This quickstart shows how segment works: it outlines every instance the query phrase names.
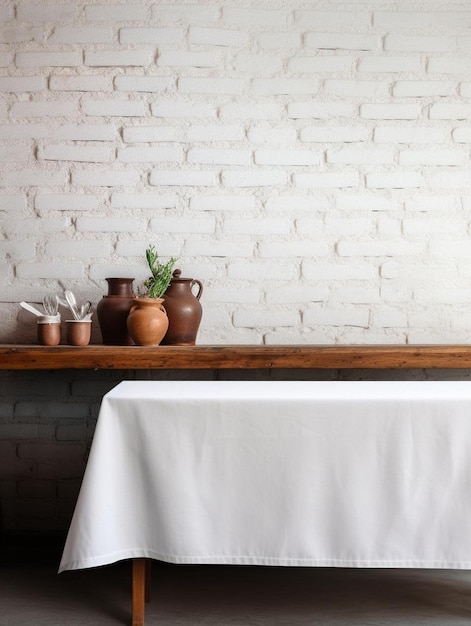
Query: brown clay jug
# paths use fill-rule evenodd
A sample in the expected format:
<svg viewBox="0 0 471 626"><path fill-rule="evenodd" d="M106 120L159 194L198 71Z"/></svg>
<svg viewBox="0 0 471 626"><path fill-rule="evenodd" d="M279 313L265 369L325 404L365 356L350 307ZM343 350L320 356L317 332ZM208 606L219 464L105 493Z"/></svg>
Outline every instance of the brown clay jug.
<svg viewBox="0 0 471 626"><path fill-rule="evenodd" d="M142 346L155 346L160 344L168 328L169 321L164 307L162 304L163 298L156 298L143 297L134 299L134 303L131 307L127 320L127 326L129 334L136 344Z"/></svg>
<svg viewBox="0 0 471 626"><path fill-rule="evenodd" d="M202 307L200 301L203 289L202 282L196 279L181 277L181 270L177 269L173 272L171 283L163 295L165 309L166 309L169 321L169 326L166 334L161 343L165 345L195 345L197 334L202 316ZM193 288L197 285L197 291L193 294Z"/></svg>
<svg viewBox="0 0 471 626"><path fill-rule="evenodd" d="M130 309L134 302L135 298L132 285L134 279L128 278L106 278L108 285L108 294L103 296L97 305L97 315L102 336L103 343L107 345L133 345L133 341L128 332L127 327L127 319Z"/></svg>

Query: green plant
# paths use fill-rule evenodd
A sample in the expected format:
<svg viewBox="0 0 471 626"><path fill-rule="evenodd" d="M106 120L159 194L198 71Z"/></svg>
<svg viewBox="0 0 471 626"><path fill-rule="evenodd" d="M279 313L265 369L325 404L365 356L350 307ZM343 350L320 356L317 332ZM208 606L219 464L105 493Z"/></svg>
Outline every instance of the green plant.
<svg viewBox="0 0 471 626"><path fill-rule="evenodd" d="M177 260L176 258L172 257L165 263L161 263L159 260L159 256L154 246L149 246L146 250L146 259L151 272L152 276L147 279L144 284L148 291L147 295L151 298L160 298L164 293L171 282L173 269Z"/></svg>

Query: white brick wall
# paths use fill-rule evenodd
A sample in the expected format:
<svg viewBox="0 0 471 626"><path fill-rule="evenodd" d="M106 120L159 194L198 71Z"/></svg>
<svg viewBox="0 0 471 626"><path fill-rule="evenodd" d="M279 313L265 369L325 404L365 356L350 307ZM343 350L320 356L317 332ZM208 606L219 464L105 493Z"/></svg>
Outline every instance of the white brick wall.
<svg viewBox="0 0 471 626"><path fill-rule="evenodd" d="M200 343L239 342L243 327L253 343L274 342L277 332L295 342L389 341L439 340L469 341L462 318L471 270L470 220L471 52L468 35L471 13L466 0L451 0L445 8L426 0L393 8L384 0L350 0L344 4L317 0L230 1L192 2L66 2L5 0L1 7L0 58L0 253L2 260L0 303L3 340L34 340L17 305L19 297L62 289L62 278L71 288L95 298L106 289L101 276L111 267L145 276L144 249L151 242L164 254L178 254L184 274L204 278L211 303L225 302L223 315L209 308L200 329ZM280 292L279 315L270 314L276 288Z"/></svg>

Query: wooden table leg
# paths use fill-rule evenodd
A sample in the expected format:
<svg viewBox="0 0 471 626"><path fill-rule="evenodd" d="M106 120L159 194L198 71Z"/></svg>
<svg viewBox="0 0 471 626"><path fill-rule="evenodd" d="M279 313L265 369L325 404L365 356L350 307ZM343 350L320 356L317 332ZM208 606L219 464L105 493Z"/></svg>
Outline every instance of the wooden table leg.
<svg viewBox="0 0 471 626"><path fill-rule="evenodd" d="M147 559L141 558L135 558L132 562L132 626L144 626L145 611L146 571L146 563Z"/></svg>

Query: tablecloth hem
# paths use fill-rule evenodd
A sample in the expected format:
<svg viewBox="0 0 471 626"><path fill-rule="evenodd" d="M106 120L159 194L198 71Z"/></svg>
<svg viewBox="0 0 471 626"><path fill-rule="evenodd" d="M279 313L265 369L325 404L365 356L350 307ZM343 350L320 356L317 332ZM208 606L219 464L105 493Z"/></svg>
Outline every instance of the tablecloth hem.
<svg viewBox="0 0 471 626"><path fill-rule="evenodd" d="M68 570L77 570L110 565L119 561L137 558L147 558L173 564L192 565L249 565L272 566L301 567L344 567L373 568L404 568L427 569L471 569L471 561L421 560L381 559L377 560L369 559L340 559L318 558L295 558L239 555L235 556L219 556L215 555L199 556L166 555L147 549L136 549L117 553L61 563L59 568L58 573Z"/></svg>

